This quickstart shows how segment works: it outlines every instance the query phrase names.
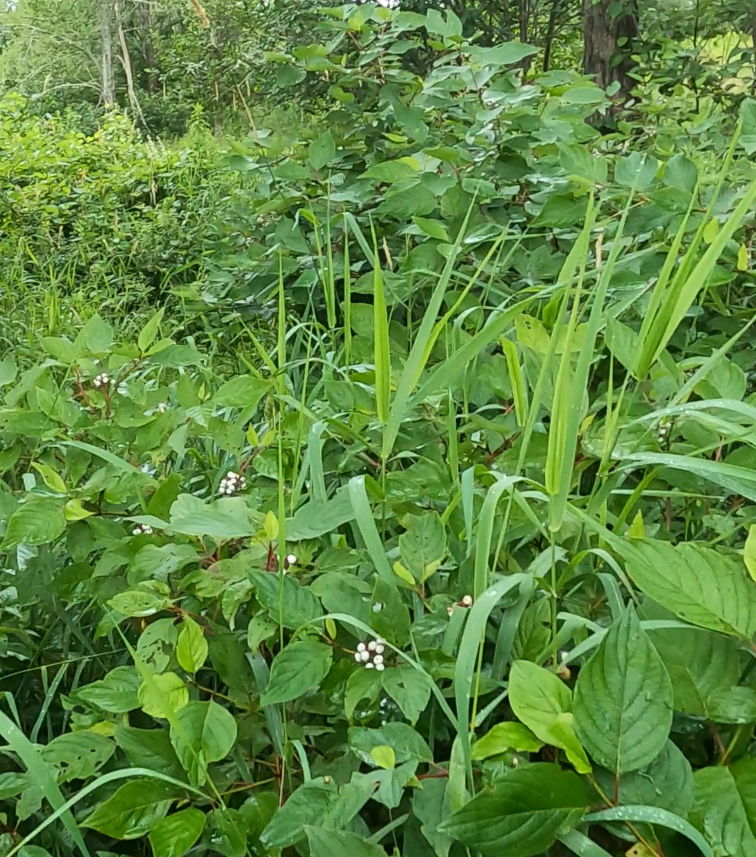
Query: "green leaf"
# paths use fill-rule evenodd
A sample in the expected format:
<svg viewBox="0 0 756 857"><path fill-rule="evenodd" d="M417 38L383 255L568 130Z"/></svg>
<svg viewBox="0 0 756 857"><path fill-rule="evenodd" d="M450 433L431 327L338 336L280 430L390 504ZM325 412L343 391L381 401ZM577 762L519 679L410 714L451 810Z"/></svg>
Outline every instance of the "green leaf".
<svg viewBox="0 0 756 857"><path fill-rule="evenodd" d="M719 551L693 544L683 544L674 547L666 542L647 540L634 540L622 546L630 577L643 592L679 617L693 624L750 641L756 632L756 587L738 558Z"/></svg>
<svg viewBox="0 0 756 857"><path fill-rule="evenodd" d="M576 683L574 706L576 731L584 747L597 763L617 773L636 770L650 764L664 748L671 728L673 712L673 698L671 681L660 657L640 623L633 609L629 608L621 618L615 622L588 663L581 669Z"/></svg>
<svg viewBox="0 0 756 857"><path fill-rule="evenodd" d="M517 41L512 41L499 44L489 48L477 46L469 47L469 55L472 62L476 64L497 66L518 64L524 59L539 52L540 48Z"/></svg>
<svg viewBox="0 0 756 857"><path fill-rule="evenodd" d="M718 854L742 857L756 857L756 759L745 758L729 766L711 766L698 771L694 776L695 800L690 818L694 825L703 832Z"/></svg>
<svg viewBox="0 0 756 857"><path fill-rule="evenodd" d="M58 770L58 781L62 783L74 780L90 778L111 758L116 748L114 743L109 739L89 731L76 731L78 732L63 733L47 744L41 752L43 759Z"/></svg>
<svg viewBox="0 0 756 857"><path fill-rule="evenodd" d="M649 631L649 637L659 653L672 681L675 711L708 718L709 699L721 692L728 690L739 682L741 673L740 657L737 640L714 632L693 628L687 629L670 628ZM646 619L674 619L674 614L647 600L643 604L642 617Z"/></svg>
<svg viewBox="0 0 756 857"><path fill-rule="evenodd" d="M433 511L422 515L410 515L406 525L408 530L399 537L399 550L404 564L418 583L425 581L437 570L443 560L446 553L446 534L440 516Z"/></svg>
<svg viewBox="0 0 756 857"><path fill-rule="evenodd" d="M45 484L50 490L60 494L67 494L67 489L65 483L59 474L50 466L36 462L32 462L32 467L40 473Z"/></svg>
<svg viewBox="0 0 756 857"><path fill-rule="evenodd" d="M520 721L542 741L565 750L570 761L580 773L590 773L591 766L575 732L572 711L573 704L571 691L557 675L529 661L519 660L512 665L509 684L509 699L513 711Z"/></svg>
<svg viewBox="0 0 756 857"><path fill-rule="evenodd" d="M271 382L251 375L239 375L224 383L213 396L211 400L212 404L229 407L243 408L247 411L251 411L271 388Z"/></svg>
<svg viewBox="0 0 756 857"><path fill-rule="evenodd" d="M409 722L413 725L427 706L431 696L431 680L426 674L416 670L408 664L401 664L396 667L388 669L383 672L382 684L385 691L398 705Z"/></svg>
<svg viewBox="0 0 756 857"><path fill-rule="evenodd" d="M751 525L748 534L744 548L744 561L749 574L752 580L756 581L756 525Z"/></svg>
<svg viewBox="0 0 756 857"><path fill-rule="evenodd" d="M696 165L682 153L678 153L667 161L664 171L664 183L671 187L675 187L681 190L691 193L694 191L698 177L698 169Z"/></svg>
<svg viewBox="0 0 756 857"><path fill-rule="evenodd" d="M222 760L231 750L237 737L237 724L230 712L214 701L203 702L193 701L183 706L171 720L170 727L171 742L182 765L189 775L193 784L201 786L205 784L207 764Z"/></svg>
<svg viewBox="0 0 756 857"><path fill-rule="evenodd" d="M172 600L166 596L154 592L142 590L127 590L116 595L108 602L108 606L118 613L131 617L145 617L153 615L172 606Z"/></svg>
<svg viewBox="0 0 756 857"><path fill-rule="evenodd" d="M142 779L137 779L120 786L114 794L82 822L82 826L91 828L107 836L117 839L135 839L147 834L158 821L166 816L172 802L178 795L176 787L161 781Z"/></svg>
<svg viewBox="0 0 756 857"><path fill-rule="evenodd" d="M242 497L226 497L209 504L192 495L182 493L172 505L170 512L170 529L181 534L218 539L233 539L251 537L257 529L250 520L249 511Z"/></svg>
<svg viewBox="0 0 756 857"><path fill-rule="evenodd" d="M322 169L335 157L336 151L335 141L329 129L310 143L308 150L308 161L310 165L314 170L318 171Z"/></svg>
<svg viewBox="0 0 756 857"><path fill-rule="evenodd" d="M621 186L641 191L647 189L654 181L658 167L658 163L654 157L649 154L636 151L627 156L617 160L615 170L615 182Z"/></svg>
<svg viewBox="0 0 756 857"><path fill-rule="evenodd" d="M291 519L286 521L286 539L292 541L298 541L308 539L318 538L353 520L355 516L348 488L345 487L337 492L333 498L324 502L312 500L299 508Z"/></svg>
<svg viewBox="0 0 756 857"><path fill-rule="evenodd" d="M392 747L385 745L379 745L370 750L370 756L373 762L383 769L393 769L396 765L396 755Z"/></svg>
<svg viewBox="0 0 756 857"><path fill-rule="evenodd" d="M11 354L7 354L0 363L0 387L10 384L15 380L17 373L17 367L14 356Z"/></svg>
<svg viewBox="0 0 756 857"><path fill-rule="evenodd" d="M552 227L557 228L574 226L583 222L586 216L588 204L587 196L577 198L567 194L555 194L548 198L542 210L532 221L532 225L536 227Z"/></svg>
<svg viewBox="0 0 756 857"><path fill-rule="evenodd" d="M143 353L147 351L153 343L157 335L164 313L164 308L160 308L146 323L138 335L137 343L139 350Z"/></svg>
<svg viewBox="0 0 756 857"><path fill-rule="evenodd" d="M63 500L42 495L32 494L16 510L9 519L4 539L0 548L7 550L21 544L32 546L46 544L58 538L66 529Z"/></svg>
<svg viewBox="0 0 756 857"><path fill-rule="evenodd" d="M583 782L576 773L561 770L558 765L541 763L504 771L491 789L485 790L439 826L440 831L485 855L513 857L534 857L549 848L563 829L577 825L590 803Z"/></svg>
<svg viewBox="0 0 756 857"><path fill-rule="evenodd" d="M204 828L206 815L197 808L188 808L159 820L152 828L149 834L149 840L155 857L182 857L198 840Z"/></svg>
<svg viewBox="0 0 756 857"><path fill-rule="evenodd" d="M194 674L203 666L207 657L209 648L202 629L199 624L186 614L184 616L176 647L176 656L180 666L188 672Z"/></svg>
<svg viewBox="0 0 756 857"><path fill-rule="evenodd" d="M428 745L419 733L406 723L398 722L389 722L379 728L350 727L348 731L348 738L350 749L364 762L372 766L379 763L373 755L375 749L381 747L390 747L395 755L395 762L400 765L407 761L424 762L433 762L433 755Z"/></svg>
<svg viewBox="0 0 756 857"><path fill-rule="evenodd" d="M682 751L670 740L659 755L648 767L620 775L617 794L619 805L641 805L656 806L674 813L683 817L687 816L693 804L694 784L692 768ZM614 795L617 778L615 774L603 768L599 768L594 771L595 778L605 795Z"/></svg>
<svg viewBox="0 0 756 857"><path fill-rule="evenodd" d="M125 713L138 708L140 704L137 693L140 682L138 674L133 667L122 666L111 670L103 679L81 687L75 692L75 697L87 703L112 713Z"/></svg>
<svg viewBox="0 0 756 857"><path fill-rule="evenodd" d="M368 776L354 774L352 782L338 789L330 776L312 779L296 789L278 811L259 837L263 845L272 849L282 849L295 844L305 838L305 828L310 825L329 830L341 829L353 819L375 791L375 782L372 778L383 772L376 772Z"/></svg>
<svg viewBox="0 0 756 857"><path fill-rule="evenodd" d="M280 621L283 626L295 630L321 616L322 612L319 601L309 588L300 584L291 576L284 576L282 583L278 576L267 572L251 570L249 575L255 586L259 602L276 622ZM282 585L283 593L279 592Z"/></svg>
<svg viewBox="0 0 756 857"><path fill-rule="evenodd" d="M521 723L513 722L503 722L495 725L482 737L473 744L471 750L471 759L477 761L505 753L511 750L518 752L538 752L545 743L538 739L533 732Z"/></svg>
<svg viewBox="0 0 756 857"><path fill-rule="evenodd" d="M140 685L138 693L140 705L145 713L155 718L166 719L171 717L188 703L189 699L188 689L181 678L172 672L150 676L149 680L144 682Z"/></svg>
<svg viewBox="0 0 756 857"><path fill-rule="evenodd" d="M298 698L316 688L329 672L332 662L332 649L325 644L309 640L305 640L290 644L277 655L272 663L269 683L260 702L262 706L288 702Z"/></svg>
<svg viewBox="0 0 756 857"><path fill-rule="evenodd" d="M91 317L82 330L81 334L77 338L77 345L81 340L90 353L98 355L106 353L113 343L113 331L111 326L104 321L99 315L96 314Z"/></svg>
<svg viewBox="0 0 756 857"><path fill-rule="evenodd" d="M309 826L305 828L311 857L386 857L386 852L379 846L367 841L353 833L342 831L331 831Z"/></svg>

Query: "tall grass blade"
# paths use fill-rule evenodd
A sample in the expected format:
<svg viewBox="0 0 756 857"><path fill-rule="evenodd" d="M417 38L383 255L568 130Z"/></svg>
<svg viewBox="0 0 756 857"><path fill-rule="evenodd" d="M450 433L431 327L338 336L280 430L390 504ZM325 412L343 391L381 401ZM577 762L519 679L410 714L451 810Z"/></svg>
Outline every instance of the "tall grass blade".
<svg viewBox="0 0 756 857"><path fill-rule="evenodd" d="M59 817L76 846L84 857L91 857L82 835L60 790L53 770L42 757L36 748L26 737L17 725L0 711L0 733L11 751L19 757L33 780L40 789L54 811L44 824L45 827ZM22 845L18 845L11 853L17 851Z"/></svg>

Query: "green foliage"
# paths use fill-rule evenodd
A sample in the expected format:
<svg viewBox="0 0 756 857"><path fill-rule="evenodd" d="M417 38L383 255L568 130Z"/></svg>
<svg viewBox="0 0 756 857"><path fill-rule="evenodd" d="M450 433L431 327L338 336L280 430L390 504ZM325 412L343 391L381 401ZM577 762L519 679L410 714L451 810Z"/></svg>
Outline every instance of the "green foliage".
<svg viewBox="0 0 756 857"><path fill-rule="evenodd" d="M467 41L459 18L369 6L330 11L327 42L277 57L284 81L314 74L335 104L305 139L259 131L233 158L244 177L213 176L225 204L245 203L212 260L177 283L165 305L130 316L104 301L64 328L33 325L0 364L0 654L4 699L0 801L10 830L6 853L87 854L109 849L167 857L204 850L232 857L298 852L324 856L603 855L749 854L754 847L752 742L756 725L753 550L756 399L753 384L753 208L747 108L739 137L699 157L642 139L617 146L586 121L608 105L604 93L580 75L551 72L526 81L518 64L535 54L519 41L486 47ZM109 197L148 173L143 145L115 115L95 139L57 136L39 158L51 169L33 177L44 204L14 188L23 216L13 228L55 270L76 247L70 237L52 246L46 217L111 240L111 215L154 236L158 201L137 212ZM69 200L84 162L100 178L88 204L61 212L49 200ZM96 145L115 155L118 128L124 148L113 177L97 171ZM188 170L173 149L162 154L168 187ZM174 299L208 309L189 323ZM409 61L427 42L433 55L425 68ZM213 273L213 289L192 279Z"/></svg>

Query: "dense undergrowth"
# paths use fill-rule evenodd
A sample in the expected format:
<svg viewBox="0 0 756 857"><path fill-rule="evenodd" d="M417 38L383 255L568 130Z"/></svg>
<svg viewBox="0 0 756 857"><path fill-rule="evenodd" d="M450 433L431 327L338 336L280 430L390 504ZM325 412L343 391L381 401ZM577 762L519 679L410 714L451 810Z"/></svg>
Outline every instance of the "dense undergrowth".
<svg viewBox="0 0 756 857"><path fill-rule="evenodd" d="M333 14L329 43L277 58L282 82L315 73L335 105L301 141L284 127L235 144L229 170L200 144L163 148L139 140L117 116L89 141L51 120L38 164L2 164L15 198L3 201L3 300L18 307L2 320L8 353L0 363L1 691L0 799L5 857L106 853L265 855L451 857L476 855L754 855L756 563L756 399L753 352L756 105L676 128L657 110L623 119L616 133L601 136L588 119L608 106L605 95L583 77L556 71L524 82L516 68L529 49L516 43L483 49L464 42L455 18L362 8ZM433 68L409 71L406 60L422 38L437 53Z"/></svg>

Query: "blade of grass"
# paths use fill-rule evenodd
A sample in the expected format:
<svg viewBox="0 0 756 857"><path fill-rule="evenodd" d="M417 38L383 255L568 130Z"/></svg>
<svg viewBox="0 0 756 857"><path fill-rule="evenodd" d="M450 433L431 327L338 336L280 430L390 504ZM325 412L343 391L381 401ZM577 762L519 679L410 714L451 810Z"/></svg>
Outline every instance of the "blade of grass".
<svg viewBox="0 0 756 857"><path fill-rule="evenodd" d="M0 711L0 733L11 751L18 756L54 811L45 823L45 827L55 819L60 818L71 838L84 857L90 857L89 853L81 832L58 786L55 774L36 748L26 737L17 725ZM10 853L15 853L28 839L16 846ZM42 828L38 828L34 835Z"/></svg>

